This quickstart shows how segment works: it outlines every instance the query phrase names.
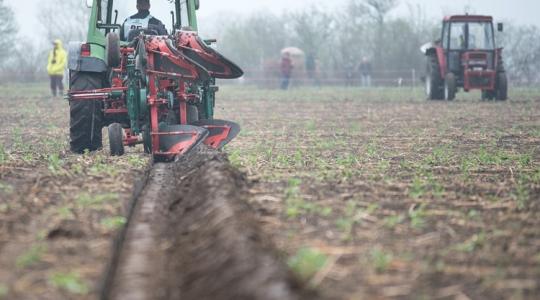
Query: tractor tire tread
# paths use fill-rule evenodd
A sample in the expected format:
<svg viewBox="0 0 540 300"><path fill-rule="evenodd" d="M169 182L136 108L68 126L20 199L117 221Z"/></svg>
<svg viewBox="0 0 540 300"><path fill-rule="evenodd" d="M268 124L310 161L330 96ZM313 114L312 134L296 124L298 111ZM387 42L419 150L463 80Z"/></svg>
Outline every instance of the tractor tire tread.
<svg viewBox="0 0 540 300"><path fill-rule="evenodd" d="M95 151L102 148L102 137L103 115L101 108L102 103L98 100L86 100L82 101L70 101L70 147L72 152L81 154L87 151ZM103 81L102 74L97 73L77 72L70 77L70 91L80 91L98 89L103 87Z"/></svg>

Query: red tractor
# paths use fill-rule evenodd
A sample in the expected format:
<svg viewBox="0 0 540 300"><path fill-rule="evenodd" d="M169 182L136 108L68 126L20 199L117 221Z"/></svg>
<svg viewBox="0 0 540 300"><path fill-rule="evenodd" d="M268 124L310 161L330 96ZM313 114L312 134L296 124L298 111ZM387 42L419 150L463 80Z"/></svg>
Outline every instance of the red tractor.
<svg viewBox="0 0 540 300"><path fill-rule="evenodd" d="M496 48L494 33L493 18L489 16L469 15L457 15L444 18L441 39L435 42L424 45L421 49L427 58L427 67L425 81L426 93L429 100L453 100L459 87L466 92L477 89L482 91L482 100L489 100L497 99L502 101L507 99L507 78L504 68L502 57L502 48ZM503 24L497 24L499 33L503 31Z"/></svg>

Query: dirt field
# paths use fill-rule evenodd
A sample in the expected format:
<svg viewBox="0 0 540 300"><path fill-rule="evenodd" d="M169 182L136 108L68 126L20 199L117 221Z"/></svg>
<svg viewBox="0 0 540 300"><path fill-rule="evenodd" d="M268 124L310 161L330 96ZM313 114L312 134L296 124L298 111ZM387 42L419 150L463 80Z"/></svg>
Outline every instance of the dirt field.
<svg viewBox="0 0 540 300"><path fill-rule="evenodd" d="M217 117L239 121L244 131L226 150L233 164L246 173L251 181L249 202L264 232L280 251L281 257L308 287L316 290L326 299L535 299L540 292L540 102L540 90L515 90L507 103L475 101L479 95L463 96L453 103L423 101L419 91L391 89L311 89L291 91L260 91L250 88L225 87L220 94ZM125 221L124 203L130 198L135 180L146 170L148 160L139 149L133 149L123 158L108 158L107 150L78 157L67 152L67 104L42 97L47 91L43 84L21 92L0 86L0 299L93 299L110 254L112 238Z"/></svg>
<svg viewBox="0 0 540 300"><path fill-rule="evenodd" d="M136 151L121 158L110 158L106 151L79 156L68 153L68 137L69 111L66 101L47 98L47 85L37 85L25 90L14 87L0 87L0 299L95 299L96 291L111 252L111 245L117 229L125 223L123 205L131 196L135 179L142 174L148 163L148 158Z"/></svg>
<svg viewBox="0 0 540 300"><path fill-rule="evenodd" d="M537 299L540 291L540 93L523 90L513 93L511 102L477 102L478 94L466 95L452 103L424 101L422 96L407 90L323 90L260 93L253 90L238 90L224 93L231 106L222 112L227 118L241 121L244 131L228 150L234 163L247 173L255 183L253 203L268 234L272 236L291 266L313 287L330 299L385 299L394 297L408 299Z"/></svg>

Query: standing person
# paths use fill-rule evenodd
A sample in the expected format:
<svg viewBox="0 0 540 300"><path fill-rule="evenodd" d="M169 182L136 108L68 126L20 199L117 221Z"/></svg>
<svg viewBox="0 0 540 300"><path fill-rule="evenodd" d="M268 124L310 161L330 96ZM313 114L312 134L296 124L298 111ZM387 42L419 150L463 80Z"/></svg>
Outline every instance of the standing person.
<svg viewBox="0 0 540 300"><path fill-rule="evenodd" d="M372 67L371 63L368 59L367 57L363 57L361 62L359 66L359 71L361 76L362 86L365 87L370 87L371 85Z"/></svg>
<svg viewBox="0 0 540 300"><path fill-rule="evenodd" d="M288 90L290 84L290 80L294 66L293 65L290 53L286 52L282 55L281 64L281 70L282 80L281 89L286 90Z"/></svg>
<svg viewBox="0 0 540 300"><path fill-rule="evenodd" d="M54 48L49 54L48 59L47 71L50 78L50 86L53 97L62 96L64 91L63 80L64 72L66 67L67 61L67 54L63 47L61 40L55 40L53 44Z"/></svg>

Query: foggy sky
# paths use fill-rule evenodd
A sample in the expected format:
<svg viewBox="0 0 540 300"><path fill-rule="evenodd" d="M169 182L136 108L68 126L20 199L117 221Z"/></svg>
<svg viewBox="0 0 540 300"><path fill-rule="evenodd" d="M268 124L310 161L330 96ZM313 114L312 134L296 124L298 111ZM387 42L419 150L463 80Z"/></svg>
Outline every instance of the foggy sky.
<svg viewBox="0 0 540 300"><path fill-rule="evenodd" d="M428 17L438 20L444 15L463 13L465 8L468 4L473 8L471 13L493 15L497 21L510 21L520 24L532 24L540 26L540 19L537 15L540 10L540 0L450 0L402 0L399 8L392 12L392 15L406 15L408 11L407 4L419 4L424 7ZM243 14L247 14L254 11L269 10L278 13L284 10L295 10L315 4L331 9L344 5L348 0L228 0L201 0L201 8L199 12L201 17L210 17L218 14L224 16L223 12L233 12ZM20 33L28 37L37 37L41 34L36 18L40 4L45 6L48 1L38 0L6 0L5 2L13 8L19 23ZM65 0L69 1L80 1L83 6L85 0Z"/></svg>

